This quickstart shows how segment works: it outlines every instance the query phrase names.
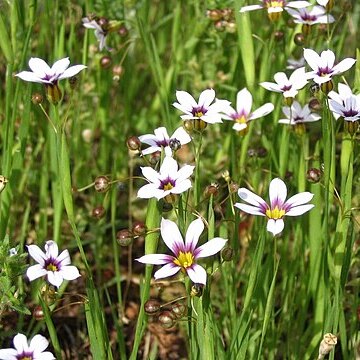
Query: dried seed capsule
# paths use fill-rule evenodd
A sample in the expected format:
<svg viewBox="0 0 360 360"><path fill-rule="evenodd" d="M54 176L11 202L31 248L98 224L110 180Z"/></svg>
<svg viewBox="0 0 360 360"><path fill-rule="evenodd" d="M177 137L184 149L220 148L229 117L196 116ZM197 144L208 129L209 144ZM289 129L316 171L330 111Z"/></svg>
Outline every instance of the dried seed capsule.
<svg viewBox="0 0 360 360"><path fill-rule="evenodd" d="M185 304L182 302L177 302L173 304L172 303L171 310L172 314L174 315L176 319L178 319L182 318L185 314L187 308Z"/></svg>
<svg viewBox="0 0 360 360"><path fill-rule="evenodd" d="M95 207L92 211L92 216L97 219L99 219L103 218L106 212L105 208L104 207L100 205L100 206Z"/></svg>
<svg viewBox="0 0 360 360"><path fill-rule="evenodd" d="M43 320L45 316L44 317L44 313L42 307L40 305L36 305L38 306L35 306L33 310L32 315L35 320L39 321Z"/></svg>
<svg viewBox="0 0 360 360"><path fill-rule="evenodd" d="M294 39L295 44L299 46L303 46L305 42L305 39L304 34L300 33L296 33L298 34L295 34Z"/></svg>
<svg viewBox="0 0 360 360"><path fill-rule="evenodd" d="M140 150L141 146L141 143L138 137L134 136L132 136L127 139L127 146L129 150L134 150L132 151Z"/></svg>
<svg viewBox="0 0 360 360"><path fill-rule="evenodd" d="M266 157L268 153L267 149L263 147L260 147L256 149L256 153L258 158L264 158Z"/></svg>
<svg viewBox="0 0 360 360"><path fill-rule="evenodd" d="M161 325L164 329L170 329L175 326L176 322L175 318L174 320L174 315L169 311L166 310L166 311L161 312L158 317L158 320Z"/></svg>
<svg viewBox="0 0 360 360"><path fill-rule="evenodd" d="M222 10L215 9L211 9L206 11L206 15L210 20L214 21L218 21L222 19L223 15L221 11Z"/></svg>
<svg viewBox="0 0 360 360"><path fill-rule="evenodd" d="M330 333L328 333L324 335L323 339L320 344L319 349L319 354L318 359L322 359L334 348L337 343L337 337L334 335Z"/></svg>
<svg viewBox="0 0 360 360"><path fill-rule="evenodd" d="M222 249L221 254L222 259L225 261L231 261L233 259L234 251L230 246L226 246L226 247Z"/></svg>
<svg viewBox="0 0 360 360"><path fill-rule="evenodd" d="M125 25L123 24L122 24L119 29L118 32L119 35L124 38L125 37L128 35L129 31Z"/></svg>
<svg viewBox="0 0 360 360"><path fill-rule="evenodd" d="M43 101L43 96L39 93L35 93L33 94L31 99L34 105L38 105L42 103Z"/></svg>
<svg viewBox="0 0 360 360"><path fill-rule="evenodd" d="M201 297L203 293L203 291L204 285L202 284L196 283L191 287L190 296L195 297Z"/></svg>
<svg viewBox="0 0 360 360"><path fill-rule="evenodd" d="M320 169L314 168L310 168L307 172L306 177L309 182L314 183L318 183L320 181L321 177L322 174Z"/></svg>
<svg viewBox="0 0 360 360"><path fill-rule="evenodd" d="M147 229L146 225L142 222L141 221L137 221L135 222L134 223L132 229L133 234L137 236L141 236L146 234Z"/></svg>
<svg viewBox="0 0 360 360"><path fill-rule="evenodd" d="M123 230L118 231L116 235L116 239L119 245L122 246L128 246L132 243L133 239L133 235L131 231L127 229L123 229Z"/></svg>
<svg viewBox="0 0 360 360"><path fill-rule="evenodd" d="M239 184L235 182L231 181L229 185L229 190L231 193L235 193L237 192L239 188Z"/></svg>
<svg viewBox="0 0 360 360"><path fill-rule="evenodd" d="M96 177L94 186L96 191L102 193L103 193L109 190L110 186L111 186L109 178L106 176L99 176L97 177Z"/></svg>
<svg viewBox="0 0 360 360"><path fill-rule="evenodd" d="M110 56L102 56L100 60L100 64L103 69L108 69L112 64L112 60Z"/></svg>
<svg viewBox="0 0 360 360"><path fill-rule="evenodd" d="M206 197L210 197L212 194L214 197L218 195L218 191L219 185L217 184L210 184L212 185L208 185L205 190L204 194Z"/></svg>
<svg viewBox="0 0 360 360"><path fill-rule="evenodd" d="M322 110L322 106L318 99L314 98L309 101L309 108L314 111L320 111Z"/></svg>
<svg viewBox="0 0 360 360"><path fill-rule="evenodd" d="M159 301L155 299L148 299L144 305L144 310L146 314L150 315L154 315L160 311L161 305Z"/></svg>

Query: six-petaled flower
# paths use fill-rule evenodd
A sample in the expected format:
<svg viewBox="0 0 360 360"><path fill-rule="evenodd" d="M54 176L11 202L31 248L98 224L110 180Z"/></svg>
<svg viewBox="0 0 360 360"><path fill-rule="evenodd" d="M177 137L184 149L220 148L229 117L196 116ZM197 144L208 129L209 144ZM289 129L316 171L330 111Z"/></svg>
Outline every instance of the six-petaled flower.
<svg viewBox="0 0 360 360"><path fill-rule="evenodd" d="M299 216L312 209L315 205L311 204L306 204L313 198L313 194L309 192L302 192L295 195L286 200L287 194L287 188L284 182L280 178L275 178L270 182L269 191L270 205L259 196L245 188L239 188L238 193L239 197L248 204L240 203L236 203L235 206L247 213L254 215L258 215L267 217L267 231L271 232L274 236L282 232L284 225L284 216Z"/></svg>
<svg viewBox="0 0 360 360"><path fill-rule="evenodd" d="M141 169L144 176L150 183L143 186L138 190L137 196L140 198L146 198L146 199L154 197L158 199L158 200L167 197L171 194L179 194L185 192L192 186L189 178L192 174L195 167L190 165L185 165L179 170L178 164L176 160L167 155L164 159L159 172L150 167L142 167Z"/></svg>
<svg viewBox="0 0 360 360"><path fill-rule="evenodd" d="M320 115L311 112L311 111L308 104L307 104L303 107L296 101L295 100L291 106L292 107L283 107L282 110L284 114L286 117L286 119L281 119L277 122L285 124L295 125L303 123L313 122L317 121L321 119Z"/></svg>
<svg viewBox="0 0 360 360"><path fill-rule="evenodd" d="M52 353L44 350L48 347L49 343L47 339L41 335L36 335L28 342L27 338L24 334L18 333L13 339L14 348L10 348L0 349L0 360L50 360L55 359Z"/></svg>
<svg viewBox="0 0 360 360"><path fill-rule="evenodd" d="M58 246L54 241L50 240L45 243L45 254L37 245L31 245L27 246L30 255L38 264L28 267L26 274L30 281L32 281L38 278L46 275L49 283L59 288L63 281L64 280L73 280L81 276L78 270L75 266L71 265L70 256L68 250L63 250L59 256Z"/></svg>
<svg viewBox="0 0 360 360"><path fill-rule="evenodd" d="M104 48L107 50L111 50L106 44L107 35L108 33L95 19L91 19L87 17L86 17L82 19L83 25L86 28L95 30L94 33L99 43L99 49L101 52Z"/></svg>
<svg viewBox="0 0 360 360"><path fill-rule="evenodd" d="M174 255L158 254L147 254L135 260L145 264L165 265L154 273L155 280L172 276L181 271L187 274L193 282L205 285L207 278L207 274L205 269L197 263L198 259L214 255L220 251L228 241L218 237L212 239L200 246L196 247L199 240L200 236L204 229L204 225L201 219L194 220L188 227L185 237L185 243L177 225L173 221L162 219L160 229L162 238L166 245Z"/></svg>
<svg viewBox="0 0 360 360"><path fill-rule="evenodd" d="M296 9L286 8L287 12L291 15L295 23L299 24L308 25L310 26L316 24L323 24L332 23L335 21L334 17L326 13L326 9L321 6L315 6L311 9L304 8L300 9Z"/></svg>
<svg viewBox="0 0 360 360"><path fill-rule="evenodd" d="M252 112L251 111L253 100L251 93L245 88L237 92L236 110L229 105L224 112L225 115L222 117L226 120L231 120L235 122L233 129L237 131L241 131L247 128L249 121L265 116L274 110L274 105L268 102Z"/></svg>

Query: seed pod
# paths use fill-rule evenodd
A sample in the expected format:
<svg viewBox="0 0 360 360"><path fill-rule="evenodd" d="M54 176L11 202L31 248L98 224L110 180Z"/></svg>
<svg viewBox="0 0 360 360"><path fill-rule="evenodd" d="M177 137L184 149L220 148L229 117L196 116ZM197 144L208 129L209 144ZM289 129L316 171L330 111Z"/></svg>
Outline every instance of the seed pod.
<svg viewBox="0 0 360 360"><path fill-rule="evenodd" d="M280 30L278 30L274 32L274 36L275 40L279 42L283 40L284 38L284 32Z"/></svg>
<svg viewBox="0 0 360 360"><path fill-rule="evenodd" d="M92 210L92 216L97 219L99 219L103 218L106 212L105 208L101 205L96 207Z"/></svg>
<svg viewBox="0 0 360 360"><path fill-rule="evenodd" d="M322 174L320 169L314 168L310 168L307 172L306 177L309 182L314 183L318 183L320 181L321 177Z"/></svg>
<svg viewBox="0 0 360 360"><path fill-rule="evenodd" d="M182 318L185 314L187 308L185 304L182 302L177 302L173 304L172 303L171 309L171 313L176 317L174 318L178 319Z"/></svg>
<svg viewBox="0 0 360 360"><path fill-rule="evenodd" d="M44 320L45 317L44 314L42 307L40 305L36 305L33 310L32 315L35 320L39 321Z"/></svg>
<svg viewBox="0 0 360 360"><path fill-rule="evenodd" d="M322 110L322 106L318 99L314 98L309 101L309 108L314 111L320 111Z"/></svg>
<svg viewBox="0 0 360 360"><path fill-rule="evenodd" d="M119 29L118 32L119 35L124 38L125 37L127 36L129 32L127 28L124 24L122 24Z"/></svg>
<svg viewBox="0 0 360 360"><path fill-rule="evenodd" d="M235 193L237 192L239 188L239 184L233 181L231 181L229 185L229 190L231 193Z"/></svg>
<svg viewBox="0 0 360 360"><path fill-rule="evenodd" d="M296 33L294 37L294 41L297 46L303 46L305 42L305 39L304 34L300 33Z"/></svg>
<svg viewBox="0 0 360 360"><path fill-rule="evenodd" d="M102 17L100 18L99 18L97 22L98 24L102 29L102 30L107 31L109 26L109 22L107 18L103 17Z"/></svg>
<svg viewBox="0 0 360 360"><path fill-rule="evenodd" d="M142 222L141 221L137 221L135 222L134 223L132 229L133 234L137 236L141 236L146 234L147 229L146 225Z"/></svg>
<svg viewBox="0 0 360 360"><path fill-rule="evenodd" d="M43 96L39 93L35 93L33 94L31 99L34 105L38 105L42 103L43 101Z"/></svg>
<svg viewBox="0 0 360 360"><path fill-rule="evenodd" d="M69 81L70 87L73 91L74 90L77 88L78 82L79 84L78 77L76 76L71 76L73 77L69 78L68 83Z"/></svg>
<svg viewBox="0 0 360 360"><path fill-rule="evenodd" d="M110 56L102 56L100 60L100 64L103 69L108 69L112 64L112 60Z"/></svg>
<svg viewBox="0 0 360 360"><path fill-rule="evenodd" d="M132 151L140 150L141 146L141 143L138 137L134 136L132 136L127 139L127 146L129 150L134 150Z"/></svg>
<svg viewBox="0 0 360 360"><path fill-rule="evenodd" d="M144 310L146 314L150 315L154 315L160 311L161 305L159 301L155 299L148 299L144 305Z"/></svg>
<svg viewBox="0 0 360 360"><path fill-rule="evenodd" d="M204 194L206 197L210 197L212 194L214 197L218 195L218 191L219 185L217 184L212 184L207 186L204 192Z"/></svg>
<svg viewBox="0 0 360 360"><path fill-rule="evenodd" d="M329 81L321 84L320 87L323 93L327 94L331 91L333 90L334 85L332 80Z"/></svg>
<svg viewBox="0 0 360 360"><path fill-rule="evenodd" d="M60 101L62 97L62 93L60 89L57 84L45 84L46 94L48 101L55 105L57 105L59 101Z"/></svg>
<svg viewBox="0 0 360 360"><path fill-rule="evenodd" d="M175 318L174 320L174 315L169 311L166 310L166 311L161 312L158 317L158 320L161 325L164 329L170 329L175 326L176 322Z"/></svg>
<svg viewBox="0 0 360 360"><path fill-rule="evenodd" d="M233 259L234 251L230 246L226 246L226 247L222 249L221 254L222 259L225 261L231 261Z"/></svg>
<svg viewBox="0 0 360 360"><path fill-rule="evenodd" d="M351 135L353 137L356 133L358 129L359 124L358 121L344 121L344 125L345 131Z"/></svg>
<svg viewBox="0 0 360 360"><path fill-rule="evenodd" d="M99 176L97 177L96 177L94 186L96 191L102 193L107 192L111 186L109 178L106 176Z"/></svg>
<svg viewBox="0 0 360 360"><path fill-rule="evenodd" d="M123 230L118 231L116 235L116 239L119 245L122 246L128 246L132 243L133 239L133 235L131 231L127 229L123 229Z"/></svg>
<svg viewBox="0 0 360 360"><path fill-rule="evenodd" d="M169 142L169 146L171 149L171 150L175 152L181 148L181 144L179 140L177 139L170 139Z"/></svg>

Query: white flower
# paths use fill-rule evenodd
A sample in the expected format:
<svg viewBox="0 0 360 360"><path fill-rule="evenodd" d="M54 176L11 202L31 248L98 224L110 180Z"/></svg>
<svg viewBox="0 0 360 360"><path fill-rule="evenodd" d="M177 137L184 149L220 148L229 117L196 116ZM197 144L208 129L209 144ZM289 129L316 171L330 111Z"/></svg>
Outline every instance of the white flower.
<svg viewBox="0 0 360 360"><path fill-rule="evenodd" d="M261 86L268 90L276 92L282 93L284 97L294 98L298 94L298 90L302 89L308 82L306 78L305 68L304 67L297 69L295 69L288 79L287 75L283 72L277 72L274 76L275 83L268 82L264 82L260 83Z"/></svg>
<svg viewBox="0 0 360 360"><path fill-rule="evenodd" d="M95 35L99 43L99 49L101 52L104 48L107 50L111 50L106 44L107 31L106 31L100 26L96 20L91 20L87 17L86 17L82 19L83 25L86 28L95 30Z"/></svg>
<svg viewBox="0 0 360 360"><path fill-rule="evenodd" d="M162 238L166 245L172 252L175 256L163 254L150 254L142 256L136 260L142 263L157 265L165 265L154 273L155 280L167 277L172 276L181 270L187 273L192 282L206 285L207 274L204 268L196 263L198 259L214 255L220 251L228 241L218 237L210 240L196 249L200 236L204 229L204 225L201 219L194 220L188 227L185 238L185 243L177 225L173 222L162 218L160 229Z"/></svg>
<svg viewBox="0 0 360 360"><path fill-rule="evenodd" d="M198 103L187 91L176 91L176 97L178 102L174 102L173 106L178 109L185 114L180 116L182 120L200 119L208 123L222 123L222 117L221 112L231 103L226 100L220 100L216 99L215 103L211 103L215 100L215 91L212 89L208 89L203 91L200 95Z"/></svg>
<svg viewBox="0 0 360 360"><path fill-rule="evenodd" d="M343 117L347 121L356 121L360 120L360 94L357 95L353 94L349 86L348 86L339 82L338 87L338 93L332 91L328 94L329 100L329 107L333 114L336 119Z"/></svg>
<svg viewBox="0 0 360 360"><path fill-rule="evenodd" d="M341 61L341 62L334 66L335 60L335 54L331 50L321 51L320 57L313 49L304 49L304 57L309 66L313 69L309 72L307 74L308 79L312 78L314 82L318 84L322 84L328 82L332 79L332 76L337 75L351 68L355 64L356 60L352 58L347 58Z"/></svg>
<svg viewBox="0 0 360 360"><path fill-rule="evenodd" d="M77 65L69 67L70 63L69 58L67 57L62 59L55 62L51 68L48 65L45 61L39 58L30 58L29 62L29 66L32 71L23 71L15 75L23 80L31 82L42 83L46 85L57 85L57 81L67 78L73 77L81 71L87 67L84 65Z"/></svg>
<svg viewBox="0 0 360 360"><path fill-rule="evenodd" d="M147 155L163 149L161 148L165 148L165 153L170 157L172 153L170 146L172 142L176 142L178 141L180 145L188 144L191 140L191 137L189 135L184 129L183 127L179 127L173 134L170 138L165 127L161 127L154 130L155 135L151 134L147 134L145 135L139 136L139 140L143 143L150 145L151 146L141 152L145 155Z"/></svg>
<svg viewBox="0 0 360 360"><path fill-rule="evenodd" d="M292 17L295 23L300 24L314 25L315 24L323 24L332 23L335 21L334 17L326 13L326 9L321 6L315 6L310 10L306 8L300 9L292 9L288 8L287 11Z"/></svg>
<svg viewBox="0 0 360 360"><path fill-rule="evenodd" d="M269 14L274 13L282 12L285 7L285 9L290 8L303 8L308 6L311 5L308 1L296 1L274 0L258 0L263 4L261 5L253 5L245 6L240 9L240 13L254 10L263 9L263 8L267 9L267 10Z"/></svg>
<svg viewBox="0 0 360 360"><path fill-rule="evenodd" d="M10 257L14 256L18 254L18 252L16 248L13 248L9 249L9 255Z"/></svg>
<svg viewBox="0 0 360 360"><path fill-rule="evenodd" d="M286 68L290 70L294 70L299 68L304 67L305 63L305 60L302 56L301 58L297 60L295 59L288 59L287 62L287 66Z"/></svg>
<svg viewBox="0 0 360 360"><path fill-rule="evenodd" d="M35 335L28 344L27 338L24 334L18 333L13 340L14 348L8 348L0 350L0 360L50 360L55 359L52 353L44 350L48 347L49 343L47 339L41 335Z"/></svg>
<svg viewBox="0 0 360 360"><path fill-rule="evenodd" d="M284 114L286 117L286 119L281 119L277 122L285 124L296 125L300 123L314 122L320 120L321 118L318 114L312 113L309 107L309 105L305 105L303 108L297 101L294 101L290 108L288 107L283 107L282 110Z"/></svg>
<svg viewBox="0 0 360 360"><path fill-rule="evenodd" d="M247 127L247 123L252 120L265 116L274 110L274 105L270 103L266 103L256 110L252 112L251 111L253 99L251 93L245 88L237 92L236 110L229 105L225 111L224 110L225 116L222 117L226 120L231 120L235 122L233 126L233 130L239 131L243 130Z"/></svg>
<svg viewBox="0 0 360 360"><path fill-rule="evenodd" d="M287 189L285 184L280 178L275 178L270 183L269 190L270 206L262 198L245 188L239 188L238 193L239 197L249 204L237 203L234 205L246 213L255 215L266 216L268 220L267 225L267 231L271 232L274 236L282 232L284 225L283 217L286 215L289 216L299 216L312 209L315 205L311 204L306 204L313 198L313 194L309 192L302 192L293 196L286 201L287 193Z"/></svg>
<svg viewBox="0 0 360 360"><path fill-rule="evenodd" d="M154 197L158 199L158 200L165 197L170 194L179 194L188 190L191 186L191 181L188 179L192 174L195 167L190 165L185 165L179 170L177 161L170 156L166 156L160 168L160 172L156 172L152 167L140 167L144 176L150 183L143 186L138 190L137 197L146 199Z"/></svg>
<svg viewBox="0 0 360 360"><path fill-rule="evenodd" d="M29 267L26 274L30 281L34 280L45 275L47 276L47 281L58 288L62 284L63 280L73 280L81 276L77 268L71 265L70 256L68 250L64 250L59 256L58 245L53 241L51 240L46 242L45 247L45 254L37 245L31 245L27 246L30 255L38 264Z"/></svg>

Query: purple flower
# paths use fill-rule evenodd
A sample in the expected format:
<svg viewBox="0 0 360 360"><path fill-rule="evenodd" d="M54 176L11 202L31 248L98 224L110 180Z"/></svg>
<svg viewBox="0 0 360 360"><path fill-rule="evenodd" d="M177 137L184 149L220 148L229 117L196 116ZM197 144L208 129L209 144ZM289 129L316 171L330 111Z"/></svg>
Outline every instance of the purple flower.
<svg viewBox="0 0 360 360"><path fill-rule="evenodd" d="M185 243L177 225L174 222L163 218L160 227L161 235L166 245L174 255L158 254L151 254L145 255L136 260L144 264L165 265L154 273L155 280L172 276L181 270L186 273L194 283L206 285L207 274L205 269L196 263L198 259L214 255L220 251L228 241L218 237L210 240L204 244L196 248L199 238L204 229L204 225L201 219L195 219L189 226L185 238Z"/></svg>

